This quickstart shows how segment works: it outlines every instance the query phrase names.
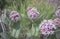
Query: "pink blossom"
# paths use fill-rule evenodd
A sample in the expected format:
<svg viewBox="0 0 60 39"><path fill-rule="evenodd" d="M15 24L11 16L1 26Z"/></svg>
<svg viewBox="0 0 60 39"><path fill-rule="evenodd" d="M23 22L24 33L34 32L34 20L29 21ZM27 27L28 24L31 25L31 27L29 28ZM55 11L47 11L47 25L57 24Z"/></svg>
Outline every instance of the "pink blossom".
<svg viewBox="0 0 60 39"><path fill-rule="evenodd" d="M58 18L54 19L54 21L55 25L59 25L57 26L60 27L60 18Z"/></svg>
<svg viewBox="0 0 60 39"><path fill-rule="evenodd" d="M11 21L15 21L14 22L19 20L19 13L16 11L11 11L10 15L9 13L9 19L10 17Z"/></svg>
<svg viewBox="0 0 60 39"><path fill-rule="evenodd" d="M43 20L41 24L40 23L39 28L42 34L45 35L53 34L55 32L52 30L53 28L56 29L56 28L52 20Z"/></svg>
<svg viewBox="0 0 60 39"><path fill-rule="evenodd" d="M28 7L27 9L27 13L28 17L32 20L37 19L39 15L39 13L35 7L31 8L33 7Z"/></svg>
<svg viewBox="0 0 60 39"><path fill-rule="evenodd" d="M60 9L59 9L55 12L56 16L60 16Z"/></svg>

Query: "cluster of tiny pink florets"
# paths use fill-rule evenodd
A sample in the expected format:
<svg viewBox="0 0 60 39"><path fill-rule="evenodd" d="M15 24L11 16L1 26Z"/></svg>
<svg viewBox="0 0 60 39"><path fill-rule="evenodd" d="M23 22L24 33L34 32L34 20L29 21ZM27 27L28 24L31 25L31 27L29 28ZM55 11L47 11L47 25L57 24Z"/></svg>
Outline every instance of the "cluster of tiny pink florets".
<svg viewBox="0 0 60 39"><path fill-rule="evenodd" d="M60 27L60 18L56 18L52 21L54 21L55 25L57 25L57 27Z"/></svg>
<svg viewBox="0 0 60 39"><path fill-rule="evenodd" d="M33 7L28 7L27 10L27 14L30 19L33 20L37 19L39 15L39 13L35 7L31 8Z"/></svg>
<svg viewBox="0 0 60 39"><path fill-rule="evenodd" d="M59 9L55 12L56 16L60 16L60 9Z"/></svg>
<svg viewBox="0 0 60 39"><path fill-rule="evenodd" d="M56 9L55 15L58 16L58 17L54 19L55 26L56 24L58 28L59 26L60 28L60 9L58 9L57 11Z"/></svg>
<svg viewBox="0 0 60 39"><path fill-rule="evenodd" d="M9 19L10 17L11 21L15 21L14 22L19 20L19 13L16 11L11 11L10 15L9 13Z"/></svg>
<svg viewBox="0 0 60 39"><path fill-rule="evenodd" d="M39 28L42 34L45 35L53 34L54 32L53 28L56 29L55 25L54 25L52 20L44 20L39 26Z"/></svg>

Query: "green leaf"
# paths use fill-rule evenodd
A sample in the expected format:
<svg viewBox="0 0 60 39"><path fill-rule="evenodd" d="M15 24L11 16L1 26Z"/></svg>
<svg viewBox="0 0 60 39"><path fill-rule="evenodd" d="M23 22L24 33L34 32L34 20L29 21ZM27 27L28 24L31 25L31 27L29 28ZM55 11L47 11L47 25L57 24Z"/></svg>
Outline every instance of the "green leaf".
<svg viewBox="0 0 60 39"><path fill-rule="evenodd" d="M12 28L16 29L16 30L20 28L20 21L16 22L14 22L12 26Z"/></svg>
<svg viewBox="0 0 60 39"><path fill-rule="evenodd" d="M20 29L16 30L17 29L13 29L11 32L11 36L17 38L18 38L18 37L20 33Z"/></svg>
<svg viewBox="0 0 60 39"><path fill-rule="evenodd" d="M39 28L37 26L35 29L35 36L38 36L39 32Z"/></svg>

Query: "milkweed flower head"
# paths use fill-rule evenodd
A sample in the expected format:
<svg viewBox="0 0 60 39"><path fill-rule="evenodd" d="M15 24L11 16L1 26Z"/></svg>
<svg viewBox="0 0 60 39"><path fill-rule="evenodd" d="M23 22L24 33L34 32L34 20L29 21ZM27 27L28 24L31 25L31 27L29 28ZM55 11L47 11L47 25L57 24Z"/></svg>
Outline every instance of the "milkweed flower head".
<svg viewBox="0 0 60 39"><path fill-rule="evenodd" d="M27 10L27 14L29 18L29 19L34 20L38 18L39 17L39 13L35 7L28 7Z"/></svg>
<svg viewBox="0 0 60 39"><path fill-rule="evenodd" d="M60 16L60 9L59 9L55 12L56 16Z"/></svg>
<svg viewBox="0 0 60 39"><path fill-rule="evenodd" d="M11 11L9 15L9 19L10 17L11 21L16 22L18 21L20 17L18 12L16 11Z"/></svg>
<svg viewBox="0 0 60 39"><path fill-rule="evenodd" d="M45 35L49 35L54 33L54 30L52 29L56 29L56 27L53 22L52 20L43 20L39 26L39 28L42 34Z"/></svg>
<svg viewBox="0 0 60 39"><path fill-rule="evenodd" d="M60 18L56 18L52 21L54 21L55 25L57 25L57 27L60 27Z"/></svg>

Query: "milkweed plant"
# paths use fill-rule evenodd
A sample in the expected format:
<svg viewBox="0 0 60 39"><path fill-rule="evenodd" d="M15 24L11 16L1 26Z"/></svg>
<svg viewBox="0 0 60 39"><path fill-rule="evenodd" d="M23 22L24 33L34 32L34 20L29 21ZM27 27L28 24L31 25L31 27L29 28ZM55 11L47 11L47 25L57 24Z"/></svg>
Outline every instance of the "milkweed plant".
<svg viewBox="0 0 60 39"><path fill-rule="evenodd" d="M9 39L15 38L13 39L19 39L21 38L19 37L23 37L21 39L23 38L25 39L29 39L31 36L32 38L32 39L39 39L37 38L36 37L39 37L41 35L45 36L46 39L50 39L47 37L54 36L52 35L57 34L55 33L59 30L60 26L60 9L55 10L55 8L54 7L46 6L45 7L44 3L39 5L38 4L34 5L33 3L33 7L31 4L27 6L28 2L25 6L27 7L21 6L20 10L21 8L20 12L19 9L18 11L15 5L15 7L14 6L9 7L9 9L0 10L0 23L3 31L3 35L6 36L2 38L8 39L6 38L9 37L7 38L11 37L13 37ZM13 7L15 8L12 9L11 9ZM33 38L33 37L35 36L35 38ZM54 17L55 15L55 19ZM14 4L13 3L13 5L14 5ZM24 4L23 3L23 5L24 5ZM30 5L31 5L31 6L30 7ZM9 35L10 36L8 36L8 35ZM40 37L40 39L41 39L41 38Z"/></svg>

